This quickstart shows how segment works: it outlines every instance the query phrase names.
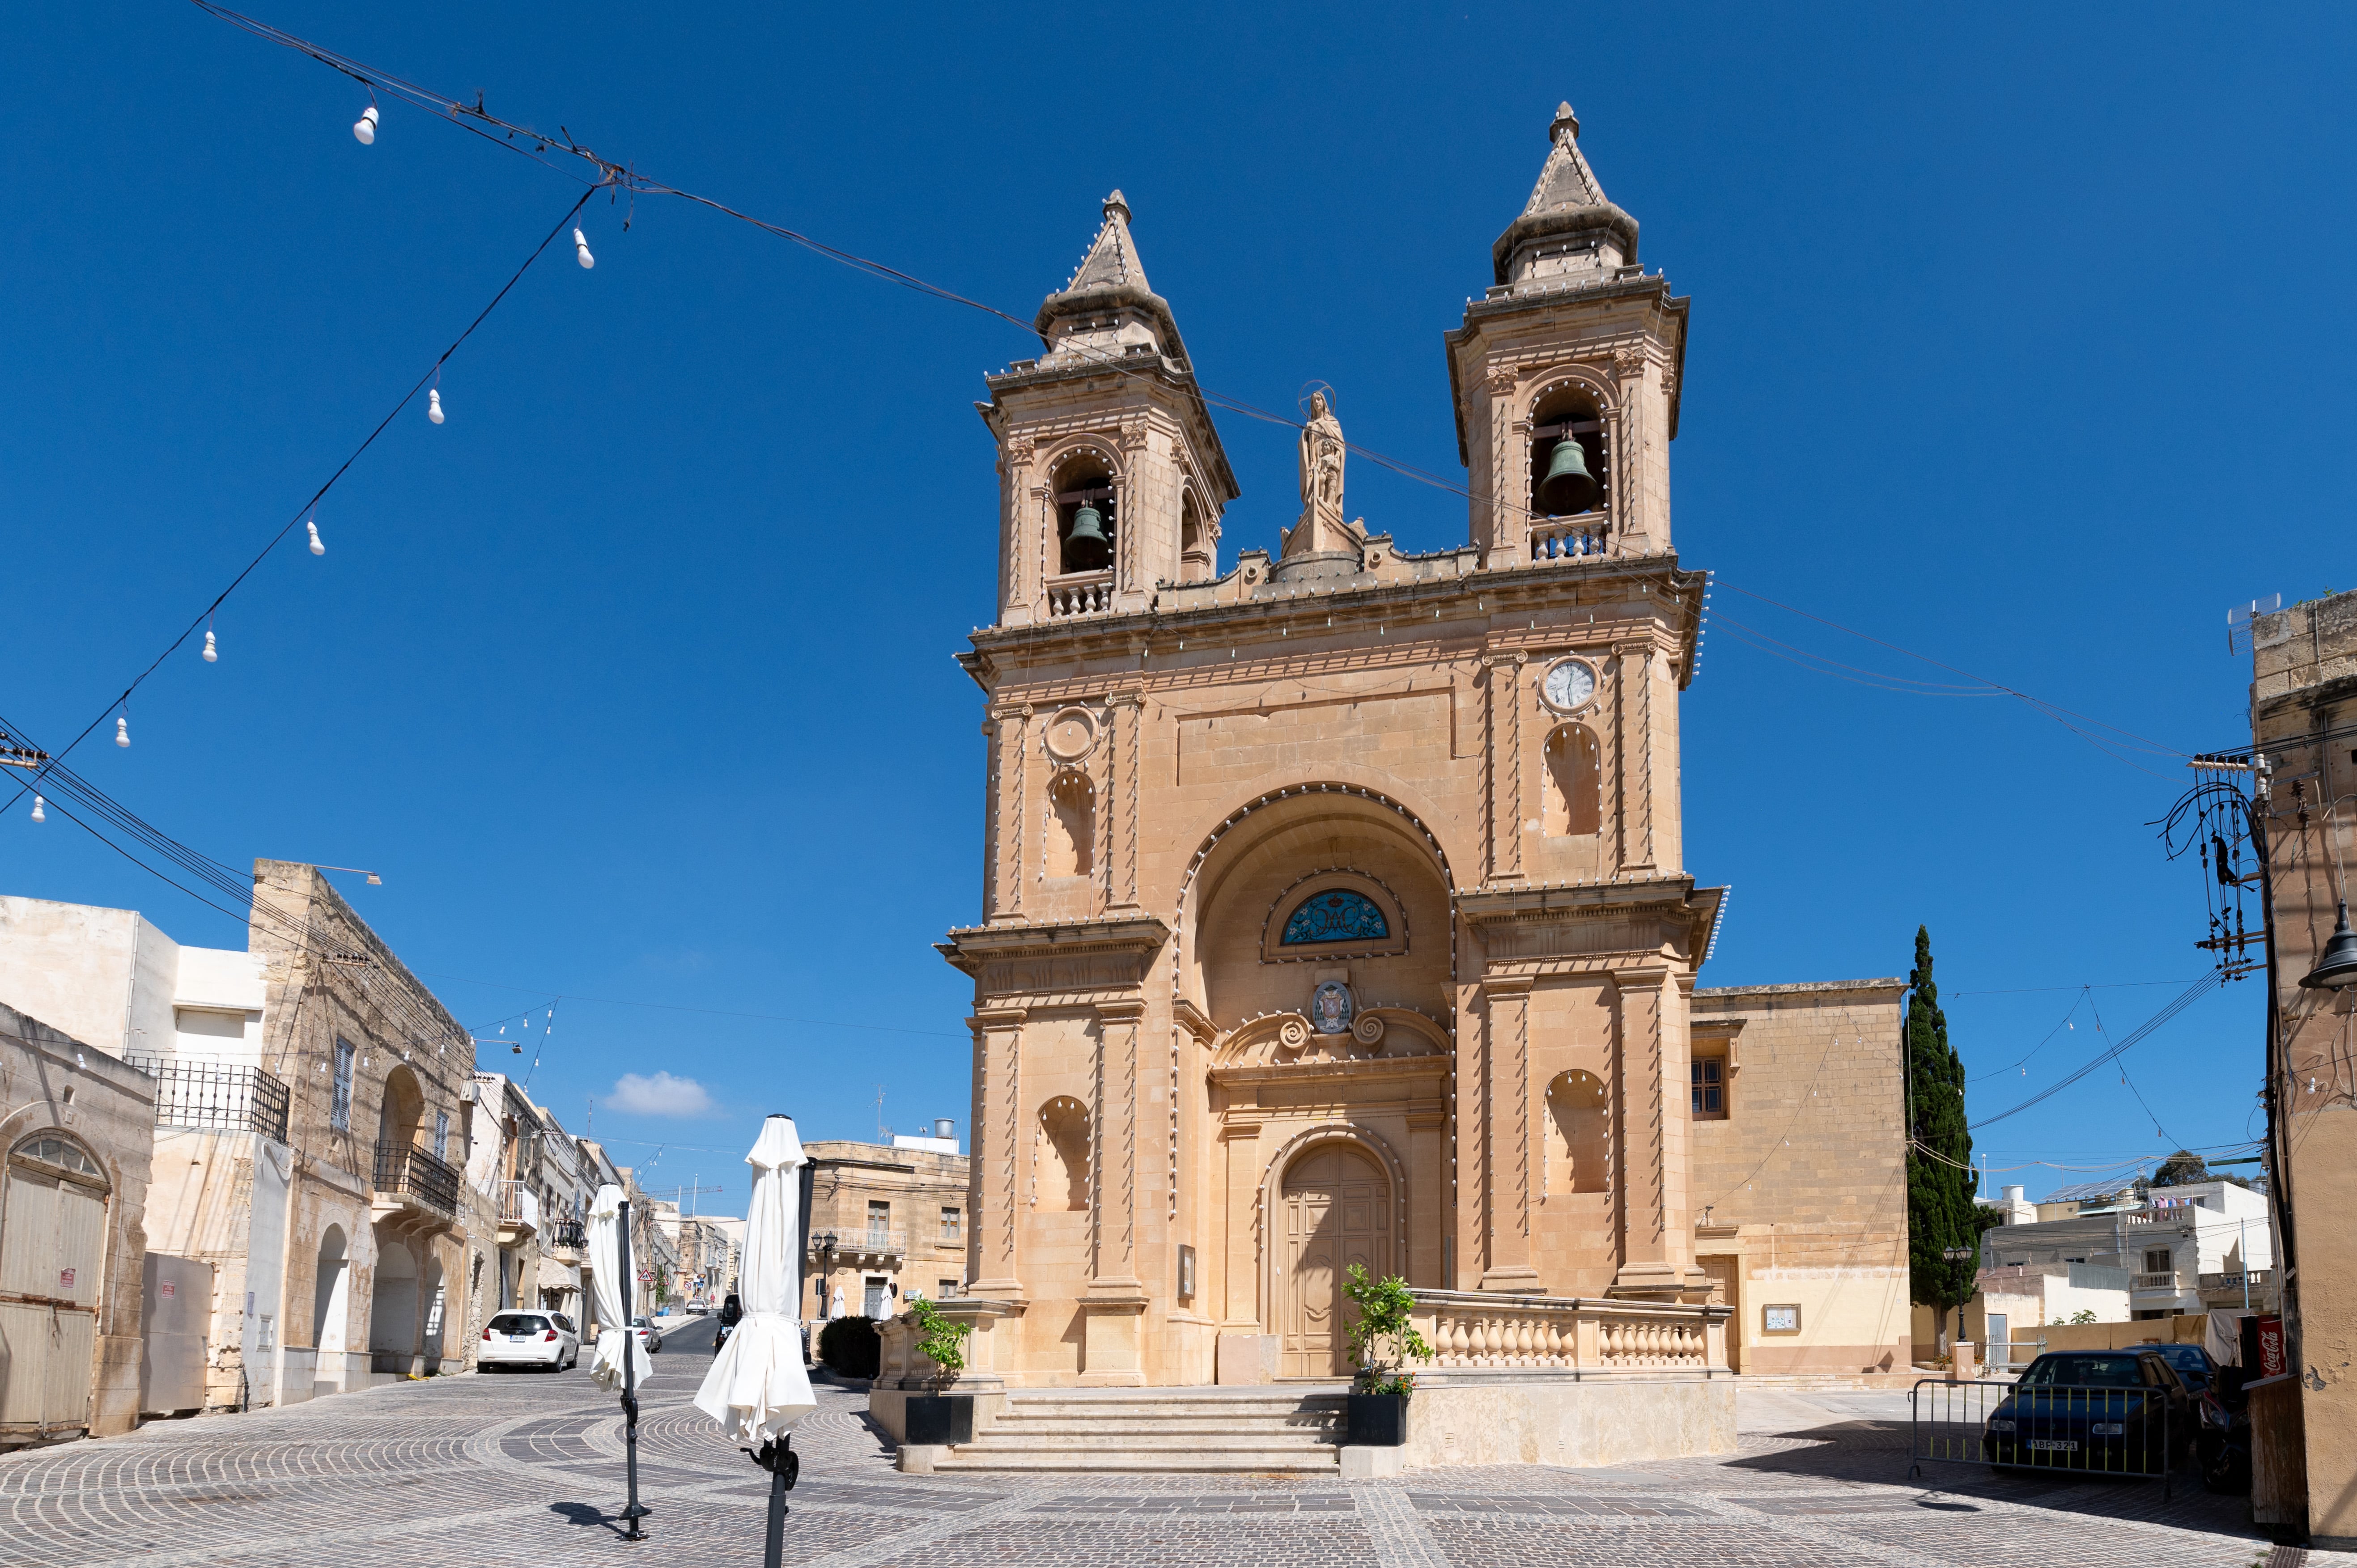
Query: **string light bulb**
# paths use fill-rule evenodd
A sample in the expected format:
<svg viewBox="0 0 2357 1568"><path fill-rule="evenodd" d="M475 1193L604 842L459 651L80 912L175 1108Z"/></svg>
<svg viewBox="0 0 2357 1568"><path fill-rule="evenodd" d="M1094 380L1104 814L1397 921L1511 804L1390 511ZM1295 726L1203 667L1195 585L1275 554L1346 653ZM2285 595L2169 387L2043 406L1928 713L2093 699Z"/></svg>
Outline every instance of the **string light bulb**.
<svg viewBox="0 0 2357 1568"><path fill-rule="evenodd" d="M33 822L46 822L45 804L44 798L37 792L30 815Z"/></svg>
<svg viewBox="0 0 2357 1568"><path fill-rule="evenodd" d="M307 528L308 532L310 551L315 556L325 555L326 548L319 535L315 521L307 521Z"/></svg>
<svg viewBox="0 0 2357 1568"><path fill-rule="evenodd" d="M117 729L115 743L119 747L128 748L131 744L127 729L127 714L118 716Z"/></svg>
<svg viewBox="0 0 2357 1568"><path fill-rule="evenodd" d="M427 413L430 422L438 425L445 422L445 414L439 402L438 389L429 389L429 401Z"/></svg>
<svg viewBox="0 0 2357 1568"><path fill-rule="evenodd" d="M377 106L371 103L353 124L352 131L357 140L364 145L372 145L376 137L377 127L380 122L380 114Z"/></svg>
<svg viewBox="0 0 2357 1568"><path fill-rule="evenodd" d="M215 633L210 628L206 631L202 657L205 662L218 662L218 655Z"/></svg>
<svg viewBox="0 0 2357 1568"><path fill-rule="evenodd" d="M574 231L574 235L579 264L585 269L594 268L595 261L587 243L586 237L582 230L576 226Z"/></svg>

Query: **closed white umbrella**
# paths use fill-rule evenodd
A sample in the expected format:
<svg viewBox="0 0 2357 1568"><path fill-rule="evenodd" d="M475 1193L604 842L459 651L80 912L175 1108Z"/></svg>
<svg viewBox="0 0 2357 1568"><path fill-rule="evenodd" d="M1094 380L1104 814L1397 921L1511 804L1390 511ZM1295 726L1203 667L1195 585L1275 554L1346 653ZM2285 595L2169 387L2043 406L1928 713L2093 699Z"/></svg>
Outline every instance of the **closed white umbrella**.
<svg viewBox="0 0 2357 1568"><path fill-rule="evenodd" d="M600 1332L594 1353L592 1376L601 1387L610 1390L625 1385L623 1358L627 1350L635 1354L632 1381L643 1381L653 1373L651 1359L631 1332L625 1304L630 1293L622 1275L620 1214L625 1198L621 1188L609 1183L597 1190L589 1211L587 1242Z"/></svg>
<svg viewBox="0 0 2357 1568"><path fill-rule="evenodd" d="M801 1326L800 1171L806 1162L792 1120L781 1114L769 1117L746 1162L754 1168L738 1290L743 1316L705 1377L694 1403L721 1423L731 1442L753 1451L783 1438L816 1404L803 1365Z"/></svg>
<svg viewBox="0 0 2357 1568"><path fill-rule="evenodd" d="M694 1403L721 1424L727 1436L771 1473L764 1558L766 1568L781 1568L785 1492L793 1486L800 1464L791 1446L791 1427L816 1405L803 1365L800 1309L803 1235L806 1225L801 1176L807 1162L791 1118L772 1113L746 1158L753 1175L739 1273L739 1304L745 1313L700 1387Z"/></svg>

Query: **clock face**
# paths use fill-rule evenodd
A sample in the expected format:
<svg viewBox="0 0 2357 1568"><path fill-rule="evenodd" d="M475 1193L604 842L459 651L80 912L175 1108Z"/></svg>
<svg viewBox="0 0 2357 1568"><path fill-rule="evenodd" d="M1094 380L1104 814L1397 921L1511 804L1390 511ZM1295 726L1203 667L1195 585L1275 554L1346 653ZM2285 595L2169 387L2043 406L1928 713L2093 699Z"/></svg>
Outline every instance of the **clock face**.
<svg viewBox="0 0 2357 1568"><path fill-rule="evenodd" d="M1555 665L1544 677L1542 693L1549 705L1562 712L1572 712L1586 706L1595 696L1596 678L1591 667L1580 660L1568 659Z"/></svg>

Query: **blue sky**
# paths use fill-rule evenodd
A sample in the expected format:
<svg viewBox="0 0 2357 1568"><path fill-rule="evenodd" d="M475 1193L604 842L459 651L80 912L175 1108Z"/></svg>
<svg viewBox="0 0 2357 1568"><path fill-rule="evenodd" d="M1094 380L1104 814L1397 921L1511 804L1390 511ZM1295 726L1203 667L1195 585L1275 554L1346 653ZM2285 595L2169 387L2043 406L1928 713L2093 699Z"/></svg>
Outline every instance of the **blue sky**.
<svg viewBox="0 0 2357 1568"><path fill-rule="evenodd" d="M1760 594L2189 752L2244 741L2246 666L2223 646L2228 604L2348 585L2352 15L2340 9L1740 7L1203 7L1122 13L924 7L334 6L284 0L267 20L698 190L1026 316L1074 266L1114 185L1208 384L1267 407L1329 381L1352 440L1433 471L1458 472L1440 336L1488 279L1488 245L1527 197L1556 100L1571 98L1605 188L1643 223L1643 258L1695 299L1674 504L1683 555L1720 574L1723 617L1866 671L1951 678L1733 591ZM594 272L555 246L443 372L444 426L409 409L318 508L327 556L282 547L219 616L219 664L180 651L133 700L131 750L93 744L77 765L162 828L233 865L260 854L379 869L351 899L470 1025L566 998L533 1087L572 1124L626 1072L697 1079L713 1113L666 1117L601 1103L597 1132L743 1196L735 1160L767 1110L793 1111L809 1136L901 1129L966 1112L965 984L929 944L976 913L978 696L949 656L990 609L994 455L970 405L1028 340L1004 323L879 284L675 199L587 210ZM0 144L12 149L0 345L14 394L0 445L10 617L0 712L52 745L81 729L289 516L554 224L578 187L396 103L363 149L357 85L182 5L88 3L13 16L0 62ZM1925 922L1978 1117L2053 1081L2201 973L2195 873L2163 862L2150 827L2187 780L2172 757L2104 751L2009 697L1909 695L1770 656L1720 627L1684 707L1688 866L1737 892L1706 985L1902 973ZM1982 1137L1992 1164L2094 1164L2251 1135L2260 996L2247 983L2201 1002L2126 1058L2146 1103L2105 1070ZM0 827L0 887L31 896L140 908L184 942L239 945L235 925L21 804ZM1225 548L1273 547L1293 498L1291 434L1230 419L1222 430L1243 484ZM1351 510L1416 549L1462 541L1463 501L1354 463Z"/></svg>

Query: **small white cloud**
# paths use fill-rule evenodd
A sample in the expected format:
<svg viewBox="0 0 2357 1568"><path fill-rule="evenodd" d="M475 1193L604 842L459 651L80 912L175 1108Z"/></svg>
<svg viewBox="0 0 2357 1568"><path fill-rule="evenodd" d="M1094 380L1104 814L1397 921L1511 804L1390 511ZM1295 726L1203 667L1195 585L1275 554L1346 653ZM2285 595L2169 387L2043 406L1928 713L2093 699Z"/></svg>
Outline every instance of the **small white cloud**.
<svg viewBox="0 0 2357 1568"><path fill-rule="evenodd" d="M715 1114L716 1108L705 1088L696 1080L659 1070L651 1076L626 1074L618 1079L606 1103L623 1112L660 1117L698 1117Z"/></svg>

